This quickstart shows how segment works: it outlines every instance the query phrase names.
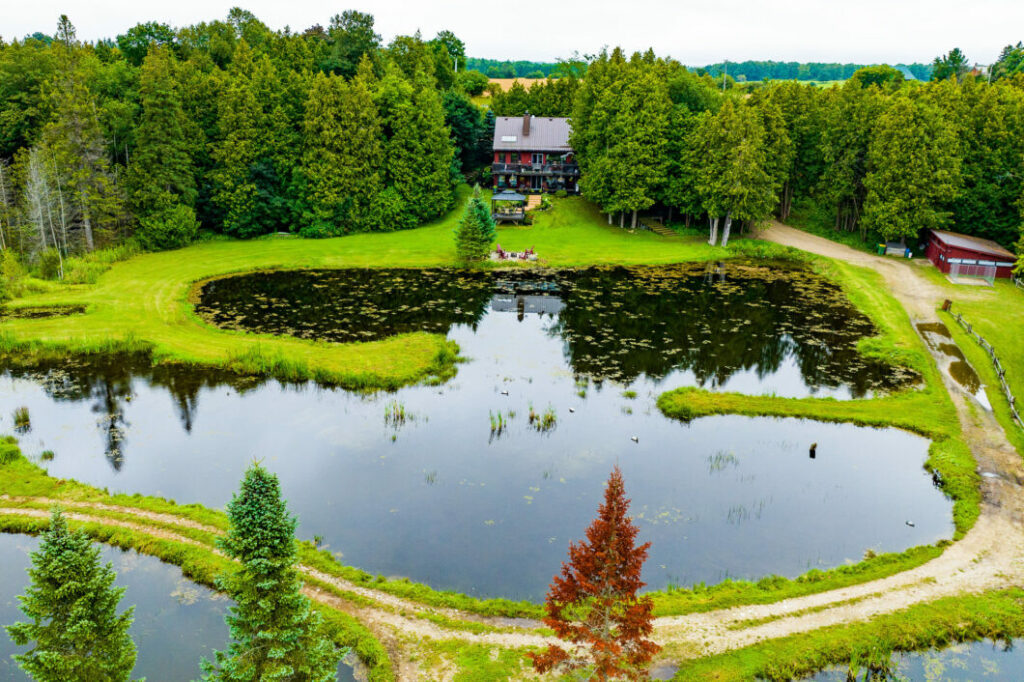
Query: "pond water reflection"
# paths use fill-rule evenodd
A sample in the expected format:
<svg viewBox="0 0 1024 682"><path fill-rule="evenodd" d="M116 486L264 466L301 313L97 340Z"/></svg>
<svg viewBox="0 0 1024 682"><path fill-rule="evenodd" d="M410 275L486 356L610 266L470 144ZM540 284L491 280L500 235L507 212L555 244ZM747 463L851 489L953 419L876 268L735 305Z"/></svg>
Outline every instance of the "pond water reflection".
<svg viewBox="0 0 1024 682"><path fill-rule="evenodd" d="M891 671L873 676L860 672L856 679L872 682L907 681L920 682L977 682L981 680L1024 680L1024 640L1012 640L1008 642L995 642L988 639L976 642L958 643L943 649L920 652L904 652L893 654ZM836 668L821 672L806 680L814 682L847 682L848 668Z"/></svg>
<svg viewBox="0 0 1024 682"><path fill-rule="evenodd" d="M118 611L135 606L134 621L130 631L138 653L132 679L145 677L151 680L189 680L199 678L201 658L213 658L214 650L227 648L229 631L223 619L231 602L224 596L184 578L179 568L164 563L153 557L100 544L102 563L112 563L117 576L115 585L127 588ZM29 581L26 571L31 564L30 553L39 547L39 537L0 533L0 625L24 620L17 596L24 593ZM0 680L29 680L10 656L30 648L15 646L4 630L0 630ZM355 677L350 666L341 664L338 680L355 682Z"/></svg>
<svg viewBox="0 0 1024 682"><path fill-rule="evenodd" d="M541 599L548 582L595 512L610 468L621 465L643 540L654 542L644 576L652 588L774 573L791 575L860 559L865 550L894 551L952 536L951 505L924 470L928 441L905 432L808 421L721 416L684 424L664 418L654 404L660 392L683 384L753 393L849 396L908 381L907 377L859 359L849 329L870 334L870 325L821 280L758 268L714 273L710 282L686 269L646 269L608 276L589 270L558 277L501 274L505 281L485 281L469 303L436 303L478 286L472 274L456 286L416 284L425 299L415 316L448 306L441 327L469 359L447 385L411 387L373 395L236 378L230 374L150 366L143 358L97 357L8 369L0 380L0 415L24 404L31 410L32 430L22 438L27 452L55 451L49 472L119 491L138 492L221 507L229 500L247 464L257 457L278 474L304 537L319 536L350 565L478 595ZM343 273L350 280L300 280L299 289L320 292L314 304L279 287L271 298L292 301L309 334L351 334L363 328L408 331L396 308L415 305L406 297L375 301L372 325L335 299L355 300L372 279L395 273ZM530 410L554 413L554 428L540 432L527 421ZM279 324L301 328L277 302ZM801 286L816 292L813 305L802 303ZM498 413L505 425L492 431ZM716 291L731 304L715 303Z"/></svg>

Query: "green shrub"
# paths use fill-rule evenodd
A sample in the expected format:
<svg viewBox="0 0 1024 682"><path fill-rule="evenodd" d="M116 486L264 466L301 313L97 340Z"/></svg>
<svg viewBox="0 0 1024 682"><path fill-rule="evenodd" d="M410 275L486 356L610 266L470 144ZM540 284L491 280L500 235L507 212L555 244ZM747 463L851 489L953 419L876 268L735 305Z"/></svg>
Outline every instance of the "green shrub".
<svg viewBox="0 0 1024 682"><path fill-rule="evenodd" d="M24 285L23 281L27 273L17 256L11 249L6 249L0 253L0 302L19 296L23 293Z"/></svg>
<svg viewBox="0 0 1024 682"><path fill-rule="evenodd" d="M40 457L44 461L51 461L55 458L55 453L51 450L46 450L41 453Z"/></svg>
<svg viewBox="0 0 1024 682"><path fill-rule="evenodd" d="M547 194L543 194L541 197L540 210L549 210L552 206L552 200L551 196Z"/></svg>
<svg viewBox="0 0 1024 682"><path fill-rule="evenodd" d="M560 199L563 199L568 197L568 192L564 189L560 189L555 192L555 196Z"/></svg>
<svg viewBox="0 0 1024 682"><path fill-rule="evenodd" d="M99 276L108 270L114 263L126 260L140 252L139 242L132 238L122 243L88 253L81 256L72 256L65 261L65 281L74 284L93 284L98 280Z"/></svg>
<svg viewBox="0 0 1024 682"><path fill-rule="evenodd" d="M51 247L41 252L38 257L38 268L41 279L53 280L63 279L63 260L61 255L57 249Z"/></svg>
<svg viewBox="0 0 1024 682"><path fill-rule="evenodd" d="M185 246L195 239L199 225L192 208L182 204L178 204L169 208L157 212L147 217L140 219L140 224L136 235L140 245L145 249L154 251L178 248Z"/></svg>

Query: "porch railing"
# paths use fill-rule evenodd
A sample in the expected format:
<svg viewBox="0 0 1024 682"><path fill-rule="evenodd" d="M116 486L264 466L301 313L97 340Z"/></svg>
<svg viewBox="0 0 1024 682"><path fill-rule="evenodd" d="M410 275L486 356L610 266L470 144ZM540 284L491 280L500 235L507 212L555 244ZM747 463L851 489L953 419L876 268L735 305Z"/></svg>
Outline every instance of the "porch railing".
<svg viewBox="0 0 1024 682"><path fill-rule="evenodd" d="M579 168L577 164L534 164L512 163L494 163L492 166L492 174L545 175L579 175Z"/></svg>

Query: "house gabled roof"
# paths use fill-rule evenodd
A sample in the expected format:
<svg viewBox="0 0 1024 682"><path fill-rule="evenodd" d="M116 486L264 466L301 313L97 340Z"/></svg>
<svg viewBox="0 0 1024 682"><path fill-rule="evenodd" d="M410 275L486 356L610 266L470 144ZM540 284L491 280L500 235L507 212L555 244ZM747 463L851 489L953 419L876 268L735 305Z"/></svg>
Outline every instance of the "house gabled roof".
<svg viewBox="0 0 1024 682"><path fill-rule="evenodd" d="M538 151L564 153L572 151L569 145L569 137L571 130L568 118L543 117L531 116L528 135L523 134L523 117L496 117L493 141L493 151Z"/></svg>
<svg viewBox="0 0 1024 682"><path fill-rule="evenodd" d="M1016 260L1016 256L1011 252L993 241L981 238L943 230L931 230L936 238L949 246L995 255L1012 260Z"/></svg>

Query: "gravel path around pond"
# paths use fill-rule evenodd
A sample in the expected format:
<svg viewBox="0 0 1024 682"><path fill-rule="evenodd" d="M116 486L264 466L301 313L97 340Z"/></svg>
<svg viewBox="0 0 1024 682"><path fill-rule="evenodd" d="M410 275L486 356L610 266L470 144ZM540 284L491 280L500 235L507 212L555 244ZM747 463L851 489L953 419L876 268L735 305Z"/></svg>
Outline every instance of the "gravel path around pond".
<svg viewBox="0 0 1024 682"><path fill-rule="evenodd" d="M963 432L983 474L981 517L967 535L929 563L893 576L849 587L763 605L752 605L682 616L663 617L656 619L654 640L673 645L673 657L681 658L718 653L773 639L838 624L857 622L939 598L1024 584L1024 465L991 413L979 408L951 377L943 376L957 410ZM305 591L314 600L357 617L388 647L398 680L434 679L435 671L422 671L416 651L419 640L458 640L475 644L516 648L545 645L549 640L533 631L540 623L479 616L452 609L431 607L301 566L303 574L360 598L351 602L310 584ZM868 254L774 222L761 238L878 271L915 323L938 321L935 310L945 293L922 274L920 264ZM73 520L128 528L170 541L203 546L200 542L174 533L166 527L176 526L218 534L218 529L175 516L121 506L87 502L61 501ZM50 513L46 509L7 507L2 502L59 502L42 498L27 500L0 498L0 514L46 518ZM480 623L498 628L492 632L460 630L457 623L439 624L428 619L433 615L451 621ZM139 523L86 514L89 508L133 516Z"/></svg>

